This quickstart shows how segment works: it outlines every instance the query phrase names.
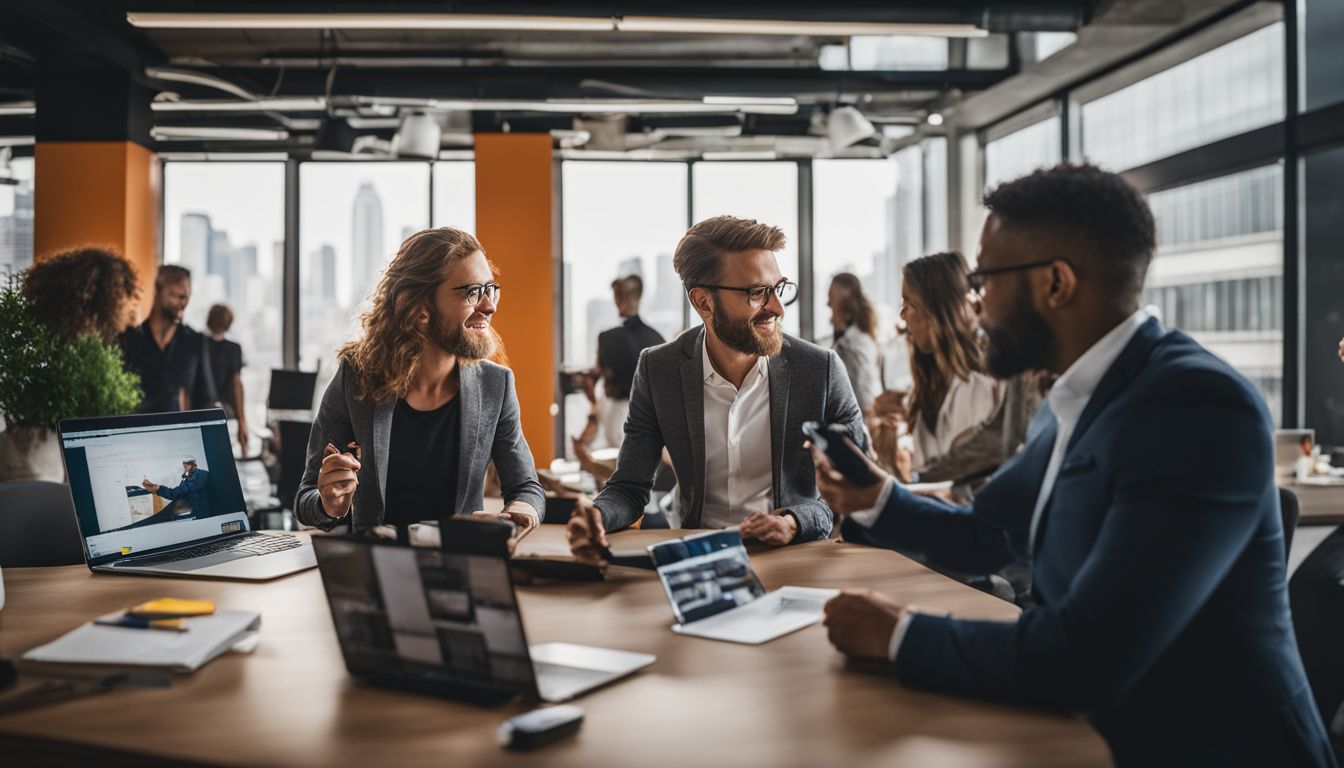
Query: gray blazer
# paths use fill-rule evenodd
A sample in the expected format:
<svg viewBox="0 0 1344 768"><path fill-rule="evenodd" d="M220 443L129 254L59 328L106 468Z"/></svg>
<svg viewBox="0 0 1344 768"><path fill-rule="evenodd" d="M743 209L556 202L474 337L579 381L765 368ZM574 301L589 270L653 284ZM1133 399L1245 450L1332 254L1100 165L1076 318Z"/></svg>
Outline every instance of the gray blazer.
<svg viewBox="0 0 1344 768"><path fill-rule="evenodd" d="M671 342L642 351L631 390L629 412L616 470L594 502L602 514L604 527L611 532L629 526L639 518L649 500L653 478L664 446L668 449L677 479L685 529L699 527L704 498L705 466L704 400L702 354L704 327L685 332ZM781 352L768 361L772 473L774 508L788 508L799 521L798 542L826 538L832 529L833 513L818 496L811 453L803 447L802 422L809 420L847 424L859 448L868 451L868 436L844 367L835 353L786 334Z"/></svg>
<svg viewBox="0 0 1344 768"><path fill-rule="evenodd" d="M486 361L460 367L460 446L456 495L451 508L462 514L483 509L483 487L486 464L494 460L506 502L521 501L535 509L540 522L545 496L536 476L533 458L521 429L518 405L510 369ZM294 509L300 522L326 530L346 521L328 516L322 508L316 484L325 445L329 439L343 443L353 439L361 446L362 466L349 519L355 532L365 532L383 523L386 491L387 466L395 402L371 403L346 395L353 390L354 372L343 362L325 393L309 439L306 468L295 501Z"/></svg>

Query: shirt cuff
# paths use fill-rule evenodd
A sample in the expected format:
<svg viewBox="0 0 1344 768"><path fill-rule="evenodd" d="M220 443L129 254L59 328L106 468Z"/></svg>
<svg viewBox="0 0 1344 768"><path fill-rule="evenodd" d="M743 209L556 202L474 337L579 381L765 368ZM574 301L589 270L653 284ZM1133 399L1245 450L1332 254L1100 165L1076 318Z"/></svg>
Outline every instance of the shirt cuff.
<svg viewBox="0 0 1344 768"><path fill-rule="evenodd" d="M871 528L880 516L888 501L895 487L895 481L893 477L888 477L872 508L849 513L848 517L856 523L865 528Z"/></svg>
<svg viewBox="0 0 1344 768"><path fill-rule="evenodd" d="M889 643L888 652L888 659L894 663L897 658L901 644L909 628L911 622L915 614L912 610L906 609L902 614L896 626L893 630Z"/></svg>

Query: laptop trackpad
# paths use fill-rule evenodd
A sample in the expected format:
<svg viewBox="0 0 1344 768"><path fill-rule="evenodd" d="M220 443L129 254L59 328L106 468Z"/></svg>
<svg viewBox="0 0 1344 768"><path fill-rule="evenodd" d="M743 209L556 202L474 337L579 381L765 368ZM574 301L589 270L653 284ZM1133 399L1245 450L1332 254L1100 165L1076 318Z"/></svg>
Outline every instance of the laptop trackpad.
<svg viewBox="0 0 1344 768"><path fill-rule="evenodd" d="M161 571L193 571L229 562L246 557L253 557L254 553L235 551L224 551L188 559L149 566ZM135 564L127 564L131 567L135 567Z"/></svg>

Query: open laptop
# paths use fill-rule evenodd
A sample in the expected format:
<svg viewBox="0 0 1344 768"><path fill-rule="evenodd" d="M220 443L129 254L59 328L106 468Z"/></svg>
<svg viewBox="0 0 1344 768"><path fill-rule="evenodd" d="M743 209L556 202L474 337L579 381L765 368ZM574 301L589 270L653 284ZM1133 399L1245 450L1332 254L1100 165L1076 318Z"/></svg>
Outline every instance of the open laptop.
<svg viewBox="0 0 1344 768"><path fill-rule="evenodd" d="M552 702L566 700L628 675L656 661L653 655L562 643L528 645L517 603L505 543L512 526L498 523L451 519L443 522L443 548L412 547L377 539L340 536L314 536L318 562L346 666L351 675L367 683L489 704L500 704L521 695ZM496 539L491 528L503 529Z"/></svg>
<svg viewBox="0 0 1344 768"><path fill-rule="evenodd" d="M88 566L95 572L265 581L316 566L311 545L299 537L252 532L232 452L225 414L220 408L196 411L61 420L57 430Z"/></svg>
<svg viewBox="0 0 1344 768"><path fill-rule="evenodd" d="M746 644L759 644L809 626L821 620L825 602L838 594L837 590L786 586L767 593L754 570L737 530L705 532L654 544L648 548L678 623L672 627L677 633Z"/></svg>

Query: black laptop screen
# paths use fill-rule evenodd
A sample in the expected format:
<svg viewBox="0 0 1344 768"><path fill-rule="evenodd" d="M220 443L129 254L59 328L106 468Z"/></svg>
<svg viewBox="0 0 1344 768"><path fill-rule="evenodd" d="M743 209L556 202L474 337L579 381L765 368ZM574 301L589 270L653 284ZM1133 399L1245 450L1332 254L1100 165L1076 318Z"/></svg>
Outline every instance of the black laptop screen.
<svg viewBox="0 0 1344 768"><path fill-rule="evenodd" d="M339 639L349 671L358 676L405 677L443 684L531 693L534 687L534 675L505 557L452 553L343 538L314 537L314 546Z"/></svg>
<svg viewBox="0 0 1344 768"><path fill-rule="evenodd" d="M101 565L126 557L248 530L246 510L223 411L213 410L171 414L158 414L63 421L60 426L63 453L74 504L90 565Z"/></svg>

